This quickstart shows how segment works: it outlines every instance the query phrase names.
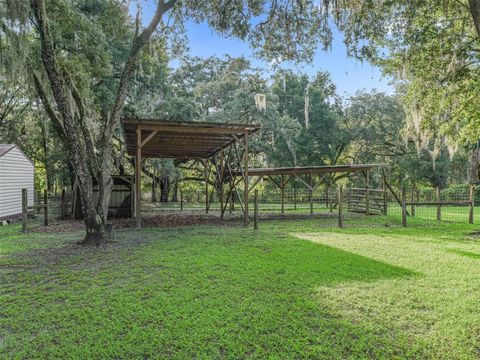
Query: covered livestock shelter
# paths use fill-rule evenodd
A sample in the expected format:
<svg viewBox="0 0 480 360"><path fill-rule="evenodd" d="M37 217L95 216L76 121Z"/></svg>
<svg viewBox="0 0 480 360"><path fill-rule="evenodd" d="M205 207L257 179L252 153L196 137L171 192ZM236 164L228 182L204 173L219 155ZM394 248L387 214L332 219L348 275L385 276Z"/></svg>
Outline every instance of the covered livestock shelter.
<svg viewBox="0 0 480 360"><path fill-rule="evenodd" d="M21 217L22 211L22 189L27 189L27 198L28 206L34 206L34 164L23 152L19 147L13 144L0 144L0 220L9 220Z"/></svg>
<svg viewBox="0 0 480 360"><path fill-rule="evenodd" d="M363 175L363 188L349 188L347 194L348 206L348 210L354 212L362 212L367 214L386 213L385 197L388 184L384 175L382 176L382 180L384 187L382 190L371 188L370 179L370 172L376 168L382 169L387 165L380 163L378 164L360 164L338 165L310 166L284 167L258 168L253 168L247 169L249 176L255 179L248 189L250 193L255 187L259 183L264 179L270 181L278 188L280 197L280 210L283 215L285 211L286 193L287 184L293 179L296 179L308 189L311 215L313 212L313 194L317 187L321 185L327 175L339 175L348 176L359 173ZM332 202L327 191L323 199L327 204ZM242 171L235 171L232 176L239 177L242 175ZM378 199L377 192L381 193L382 198ZM295 191L293 196L295 199Z"/></svg>
<svg viewBox="0 0 480 360"><path fill-rule="evenodd" d="M235 171L240 171L244 186L242 206L245 224L248 224L248 158L249 136L261 129L261 125L245 124L194 122L179 122L154 119L123 118L122 122L126 146L128 154L135 157L135 216L138 228L142 226L141 201L141 168L142 160L146 158L168 158L180 160L196 160L204 164L205 172L205 190L207 195L206 206L207 212L209 204L209 192L208 179L212 172L211 168L213 160L218 160L221 169L220 174L231 173ZM226 179L216 177L215 190L223 195L223 184ZM227 148L236 150L229 153L224 152ZM230 159L235 163L232 164L226 159ZM222 208L224 203L222 198Z"/></svg>
<svg viewBox="0 0 480 360"><path fill-rule="evenodd" d="M133 199L134 195L134 179L132 176L112 175L113 186L112 187L108 211L107 218L132 218L134 214L134 203ZM72 203L71 206L72 208L71 213L73 219L83 219L84 215L81 207L80 196L76 182L73 189ZM95 179L93 182L94 199L98 199L98 185Z"/></svg>

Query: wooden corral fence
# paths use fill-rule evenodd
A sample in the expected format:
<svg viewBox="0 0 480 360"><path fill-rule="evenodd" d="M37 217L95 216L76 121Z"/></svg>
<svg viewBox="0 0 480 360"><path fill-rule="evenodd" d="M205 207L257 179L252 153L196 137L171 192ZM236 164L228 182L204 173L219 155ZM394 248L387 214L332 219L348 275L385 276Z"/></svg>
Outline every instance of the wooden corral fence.
<svg viewBox="0 0 480 360"><path fill-rule="evenodd" d="M56 218L64 220L72 217L72 193L64 189L59 194L48 194L47 190L37 191L35 193L34 205L28 207L27 189L22 189L22 212L21 216L22 222L22 232L28 232L28 219L30 216L33 220L38 217L43 213L43 220L42 222L44 226L49 226L49 219Z"/></svg>
<svg viewBox="0 0 480 360"><path fill-rule="evenodd" d="M44 220L43 222L46 227L48 224L48 207L49 209L48 200L48 195L47 190L44 191L43 196L43 204L39 199L36 204L32 206L28 206L28 200L27 196L28 192L26 188L25 188L21 190L22 192L22 232L27 234L28 230L28 217L29 211L35 217L37 211L41 211L43 208ZM40 196L37 197L40 199Z"/></svg>
<svg viewBox="0 0 480 360"><path fill-rule="evenodd" d="M385 215L387 211L386 191L383 189L355 188L349 188L347 192L347 201L348 211L352 212L363 213L369 215Z"/></svg>

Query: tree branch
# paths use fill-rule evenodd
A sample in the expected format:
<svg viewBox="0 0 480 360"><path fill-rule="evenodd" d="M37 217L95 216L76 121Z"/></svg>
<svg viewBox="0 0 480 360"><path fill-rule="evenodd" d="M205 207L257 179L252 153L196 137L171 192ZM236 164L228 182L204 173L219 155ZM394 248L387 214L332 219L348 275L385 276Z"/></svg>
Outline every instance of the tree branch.
<svg viewBox="0 0 480 360"><path fill-rule="evenodd" d="M162 18L164 14L174 6L177 0L169 0L168 2L164 2L164 0L158 0L157 8L155 13L149 24L139 35L135 34L132 46L126 63L123 70L119 85L115 102L109 117L105 126L103 141L101 143L103 147L108 147L109 141L110 140L115 126L119 120L124 108L129 83L135 67L139 53L143 47L150 39Z"/></svg>
<svg viewBox="0 0 480 360"><path fill-rule="evenodd" d="M35 71L32 71L34 83L35 88L46 113L51 120L54 127L58 134L61 136L65 135L65 130L63 124L61 120L57 115L50 102L42 85L38 76Z"/></svg>

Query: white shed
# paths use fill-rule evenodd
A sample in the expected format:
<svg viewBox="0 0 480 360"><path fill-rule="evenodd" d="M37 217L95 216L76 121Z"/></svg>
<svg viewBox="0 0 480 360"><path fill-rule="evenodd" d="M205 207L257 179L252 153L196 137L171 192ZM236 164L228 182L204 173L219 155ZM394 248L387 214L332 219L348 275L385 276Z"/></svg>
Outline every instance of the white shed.
<svg viewBox="0 0 480 360"><path fill-rule="evenodd" d="M30 159L14 144L0 144L0 220L6 220L16 218L22 215L22 189L27 188L28 206L34 206L34 165Z"/></svg>

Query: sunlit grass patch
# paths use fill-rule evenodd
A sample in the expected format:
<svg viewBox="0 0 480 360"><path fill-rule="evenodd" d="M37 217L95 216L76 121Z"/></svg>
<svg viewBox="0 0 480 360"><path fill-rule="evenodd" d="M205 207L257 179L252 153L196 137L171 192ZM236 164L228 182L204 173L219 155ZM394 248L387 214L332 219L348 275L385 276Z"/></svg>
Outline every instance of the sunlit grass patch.
<svg viewBox="0 0 480 360"><path fill-rule="evenodd" d="M473 358L477 357L480 323L480 317L476 310L479 304L480 282L480 274L478 270L478 258L473 255L472 249L479 250L479 245L475 243L458 242L457 239L438 241L426 241L419 232L417 238L392 236L378 236L374 234L321 233L299 234L300 238L324 245L328 245L413 271L421 272L422 276L392 279L381 279L373 283L361 282L352 282L332 287L318 287L318 301L331 307L333 312L343 314L343 318L350 319L367 328L382 329L387 336L395 337L400 333L407 334L410 340L425 343L429 356L440 358ZM452 252L452 243L456 248Z"/></svg>

